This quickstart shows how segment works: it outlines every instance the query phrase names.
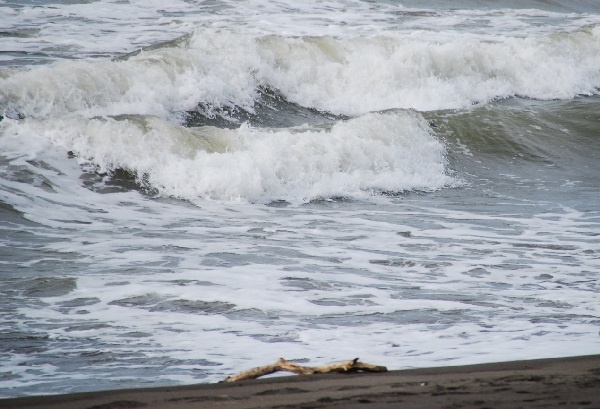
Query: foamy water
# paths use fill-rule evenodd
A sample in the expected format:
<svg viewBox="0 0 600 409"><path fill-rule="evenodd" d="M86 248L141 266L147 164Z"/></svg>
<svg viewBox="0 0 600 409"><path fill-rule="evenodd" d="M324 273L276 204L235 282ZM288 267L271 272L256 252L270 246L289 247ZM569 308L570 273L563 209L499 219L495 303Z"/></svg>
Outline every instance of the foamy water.
<svg viewBox="0 0 600 409"><path fill-rule="evenodd" d="M441 4L341 1L305 5L292 2L93 2L0 3L3 13L0 46L0 142L0 397L219 381L233 373L283 357L316 364L356 357L394 369L598 353L599 188L598 93L600 86L600 13L582 1L554 7L539 1L483 7L465 1L448 11Z"/></svg>
<svg viewBox="0 0 600 409"><path fill-rule="evenodd" d="M27 116L47 116L78 112L87 116L129 114L145 114L169 117L179 112L193 110L199 102L222 106L235 106L251 110L257 97L256 91L259 86L273 88L290 102L337 114L358 115L374 111L398 108L423 110L456 109L498 98L517 96L539 99L569 99L581 94L592 95L598 86L597 68L600 62L600 28L586 26L573 31L520 38L498 36L492 43L464 34L455 34L440 43L436 38L414 38L405 34L392 34L380 36L312 37L252 36L200 30L174 44L115 61L107 60L62 61L56 64L4 72L0 83L3 89L2 102L10 109Z"/></svg>
<svg viewBox="0 0 600 409"><path fill-rule="evenodd" d="M161 194L191 200L202 197L228 200L267 201L287 199L293 201L335 196L363 196L374 191L433 190L452 183L452 178L445 174L444 146L431 135L428 125L417 113L400 111L383 114L371 114L335 124L330 127L278 129L257 129L244 126L233 130L210 127L186 128L152 117L130 117L117 120L113 118L30 121L26 125L14 123L7 131L15 140L43 134L42 141L50 140L54 145L78 153L81 163L95 165L100 173L123 167L144 177L144 183L158 190Z"/></svg>

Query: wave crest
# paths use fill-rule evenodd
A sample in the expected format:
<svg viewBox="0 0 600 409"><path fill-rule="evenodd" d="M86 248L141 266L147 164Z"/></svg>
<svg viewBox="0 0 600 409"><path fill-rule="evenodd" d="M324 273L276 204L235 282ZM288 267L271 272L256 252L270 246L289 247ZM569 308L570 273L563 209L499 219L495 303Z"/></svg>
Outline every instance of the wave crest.
<svg viewBox="0 0 600 409"><path fill-rule="evenodd" d="M121 168L136 175L139 183L146 183L161 194L186 199L208 198L231 201L268 202L275 200L302 202L324 197L363 197L379 192L400 192L410 190L436 190L453 182L446 172L445 147L430 132L429 126L420 114L412 111L393 111L382 113L373 113L333 124L279 129L254 128L245 125L233 130L213 127L186 128L155 117L130 116L113 118L73 119L10 121L16 128L7 132L22 138L38 135L76 154L83 164L92 164L100 172L113 172Z"/></svg>
<svg viewBox="0 0 600 409"><path fill-rule="evenodd" d="M0 106L17 110L28 116L42 117L77 112L87 116L129 114L152 115L174 119L198 106L235 107L251 112L260 96L260 87L277 90L285 99L301 106L340 115L356 115L387 109L416 109L421 111L464 108L476 103L514 96L522 96L534 99L569 99L581 94L596 94L600 85L600 27L591 27L577 31L520 38L504 38L486 42L465 34L455 34L443 42L399 34L345 37L296 37L264 36L252 37L201 29L188 38L115 61L65 61L28 70L12 70L0 77Z"/></svg>

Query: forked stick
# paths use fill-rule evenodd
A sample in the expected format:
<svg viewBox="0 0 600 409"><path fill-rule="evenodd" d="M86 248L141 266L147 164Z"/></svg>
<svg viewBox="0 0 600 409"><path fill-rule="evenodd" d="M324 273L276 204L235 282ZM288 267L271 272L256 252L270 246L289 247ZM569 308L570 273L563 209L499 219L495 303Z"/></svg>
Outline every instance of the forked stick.
<svg viewBox="0 0 600 409"><path fill-rule="evenodd" d="M285 360L281 357L275 364L271 365L263 366L251 369L225 379L224 382L233 382L251 379L256 379L262 376L281 371L286 371L301 375L305 375L329 373L340 373L359 372L363 371L368 372L387 372L386 366L380 366L359 362L358 358L351 360L333 364L315 367L302 366Z"/></svg>

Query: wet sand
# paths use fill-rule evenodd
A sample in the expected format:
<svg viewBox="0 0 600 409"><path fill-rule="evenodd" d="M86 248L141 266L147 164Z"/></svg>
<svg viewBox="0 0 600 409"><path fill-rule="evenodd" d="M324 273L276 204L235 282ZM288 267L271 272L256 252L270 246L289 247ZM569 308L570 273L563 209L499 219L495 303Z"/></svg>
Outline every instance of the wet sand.
<svg viewBox="0 0 600 409"><path fill-rule="evenodd" d="M289 376L239 382L127 390L120 390L0 400L0 408L89 409L116 409L137 408L160 409L219 408L233 409L250 408L307 409L319 408L370 409L400 408L404 409L453 408L501 409L534 408L573 408L600 409L600 355L578 357L523 361L463 366L405 370L371 374Z"/></svg>

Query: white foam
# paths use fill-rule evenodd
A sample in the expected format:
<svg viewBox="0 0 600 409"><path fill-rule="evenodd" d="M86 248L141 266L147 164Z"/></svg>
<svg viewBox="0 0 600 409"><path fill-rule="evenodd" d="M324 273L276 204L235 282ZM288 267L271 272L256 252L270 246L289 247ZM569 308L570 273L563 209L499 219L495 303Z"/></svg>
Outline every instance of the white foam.
<svg viewBox="0 0 600 409"><path fill-rule="evenodd" d="M142 3L105 0L101 1L73 3L69 2L52 3L50 7L40 4L2 4L4 29L21 35L0 37L0 49L39 53L51 58L108 55L133 51L138 48L169 40L190 32L197 28L210 28L231 30L246 35L276 34L285 36L324 35L336 36L351 33L359 35L372 35L386 30L408 34L418 31L424 31L443 40L449 32L470 32L491 39L498 35L520 36L566 29L570 30L599 23L597 16L581 13L559 13L548 11L491 7L483 9L446 10L442 8L428 9L421 7L407 8L396 2L365 2L358 0L343 0L322 2L270 1L259 0L204 2L175 0L168 3L153 0Z"/></svg>
<svg viewBox="0 0 600 409"><path fill-rule="evenodd" d="M66 61L25 70L13 71L0 80L0 105L11 106L23 115L39 117L62 115L75 112L88 116L130 114L148 114L167 117L178 112L194 109L198 103L206 101L220 106L232 102L240 106L252 106L257 83L251 74L255 67L256 52L245 56L238 52L241 57L228 62L222 47L209 51L216 44L206 44L206 49L191 50L177 47L145 52L124 61ZM253 44L236 36L241 41L237 46L240 52ZM230 36L224 36L221 40L231 45L236 42L226 40Z"/></svg>
<svg viewBox="0 0 600 409"><path fill-rule="evenodd" d="M4 382L1 387L42 394L44 378L58 383L53 392L79 381L102 380L116 388L131 380L133 371L139 378L183 383L218 381L241 370L268 363L280 357L305 360L314 365L356 357L394 369L550 357L596 353L600 340L594 321L599 314L595 274L598 268L598 249L591 239L598 229L597 213L560 208L551 211L539 203L539 209L509 214L471 212L436 206L430 195L407 197L392 206L384 197L345 206L292 206L280 209L248 204L229 205L196 199L197 207L145 199L137 193L96 194L76 184L79 173L73 161L64 161L64 150L45 146L17 159L18 142L10 153L13 164L34 169L33 157L61 170L34 168L52 180L54 192L2 179L3 195L29 218L43 227L14 227L51 239L43 248L48 257L71 256L69 263L80 267L74 291L16 308L22 330L48 335L52 349L44 352L48 357L59 352L80 360L83 353L108 351L125 356L92 365L93 375L62 368L58 360L46 365L39 363L45 356L15 354L7 358L6 370L21 378ZM225 313L154 307L165 300L187 303L216 302L232 305ZM413 123L417 114L392 113L363 117L352 129L374 122ZM45 140L30 120L26 134L39 142ZM147 366L139 369L125 358L132 353ZM123 299L150 297L146 304L128 305ZM167 361L172 372L146 368ZM67 306L80 299L93 300L80 306ZM10 145L6 134L0 140L3 148ZM22 369L22 362L32 362L29 372ZM193 360L207 360L213 364L204 365Z"/></svg>
<svg viewBox="0 0 600 409"><path fill-rule="evenodd" d="M211 198L226 200L265 201L280 199L303 201L321 197L341 196L350 197L363 196L375 191L436 190L452 182L445 170L444 146L431 135L428 125L419 114L407 111L363 115L359 118L340 122L328 128L255 129L247 126L232 130L208 127L188 129L154 117L138 117L94 119L78 118L47 120L11 121L7 133L16 132L22 139L30 138L32 133L78 155L83 164L87 160L102 172L123 168L132 172L162 194L186 199Z"/></svg>
<svg viewBox="0 0 600 409"><path fill-rule="evenodd" d="M593 28L567 33L533 36L526 38L503 37L490 42L455 32L442 41L401 34L390 34L374 36L314 37L249 36L201 29L189 39L165 48L143 52L124 61L65 61L51 65L4 73L0 79L0 104L29 116L52 116L75 112L86 116L132 114L155 115L165 118L177 118L182 111L192 110L200 103L222 106L236 106L252 110L258 86L274 87L289 100L301 105L339 114L356 115L387 109L435 110L464 108L476 103L518 95L538 99L569 99L581 94L593 95L600 85L600 28Z"/></svg>
<svg viewBox="0 0 600 409"><path fill-rule="evenodd" d="M325 37L292 39L277 37L262 38L263 53L270 57L275 70L267 75L268 83L281 90L291 100L303 105L332 112L352 115L377 110L393 108L412 108L420 110L431 110L463 108L475 103L517 95L539 99L568 99L580 94L594 94L600 82L600 30L595 29L564 35L542 36L524 39L505 38L492 43L457 34L450 35L442 42L424 40L415 36L395 35L337 39Z"/></svg>

